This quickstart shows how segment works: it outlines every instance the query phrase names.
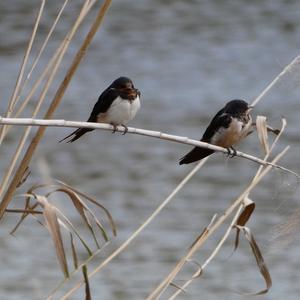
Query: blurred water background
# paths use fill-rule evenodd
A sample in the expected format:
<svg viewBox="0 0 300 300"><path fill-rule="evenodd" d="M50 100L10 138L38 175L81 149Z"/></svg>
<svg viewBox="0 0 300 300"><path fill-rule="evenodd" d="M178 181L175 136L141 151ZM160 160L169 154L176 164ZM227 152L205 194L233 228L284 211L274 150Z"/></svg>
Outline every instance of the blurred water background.
<svg viewBox="0 0 300 300"><path fill-rule="evenodd" d="M267 85L300 51L300 3L296 0L251 1L241 0L220 1L216 0L173 1L161 0L145 1L114 0L102 26L65 95L54 117L72 120L86 120L100 92L119 76L129 76L142 93L142 108L131 126L196 138L200 138L211 117L230 99L241 98L251 102ZM110 210L118 226L118 237L106 249L107 254L122 243L153 211L189 171L193 166L178 166L178 159L192 147L129 134L125 136L102 131L91 132L74 144L57 144L71 129L50 128L46 133L31 164L32 175L27 185L42 181L38 160L46 161L52 178L60 179L95 197ZM239 158L227 159L221 154L215 154L203 168L135 241L130 247L91 280L93 299L144 299L174 265L216 212L221 214L233 199L238 196L254 174L258 166L254 163ZM300 240L296 233L286 239L287 243L270 244L273 227L282 222L299 207L298 184L294 177L275 169L262 181L251 196L256 202L257 208L249 224L263 251L273 279L273 286L270 292L258 299L299 299ZM10 216L0 223L0 261L0 298L12 300L27 299L43 299L62 278L51 241L47 233L29 219L14 237L7 235L17 221L17 216ZM247 242L243 241L238 251L228 260L233 247L233 235L221 252L207 269L201 280L196 280L181 299L247 299L233 291L256 291L264 287ZM0 116L4 113L15 82L18 70L38 7L39 1L0 1ZM299 156L299 73L293 73L271 91L255 109L254 114L265 114L272 126L279 127L281 116L287 117L288 127L276 151L290 143L291 149L280 163L300 173ZM70 1L42 63L46 61L70 26L81 1ZM35 54L61 5L61 1L47 1ZM58 83L89 27L96 8L74 39L58 77ZM14 130L1 149L0 167L2 171L17 140L19 130ZM237 148L253 155L263 156L257 138L255 133ZM221 229L196 257L202 263L222 234ZM96 266L105 256L100 254L90 267ZM50 91L49 98L53 97L56 85ZM82 299L82 294L78 293L73 299Z"/></svg>

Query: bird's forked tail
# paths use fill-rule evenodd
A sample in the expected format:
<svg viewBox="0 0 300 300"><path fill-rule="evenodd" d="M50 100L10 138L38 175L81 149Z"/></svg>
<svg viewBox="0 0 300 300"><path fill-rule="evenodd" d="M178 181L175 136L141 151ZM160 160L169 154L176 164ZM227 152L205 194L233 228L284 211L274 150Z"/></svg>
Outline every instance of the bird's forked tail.
<svg viewBox="0 0 300 300"><path fill-rule="evenodd" d="M183 157L181 159L179 163L180 165L184 164L188 164L193 162L198 161L214 153L214 151L210 149L196 147L193 149Z"/></svg>
<svg viewBox="0 0 300 300"><path fill-rule="evenodd" d="M61 140L60 139L59 143L71 137L72 135L73 137L68 141L67 142L67 143L71 143L77 140L78 139L87 132L94 130L95 129L87 128L79 128L73 132Z"/></svg>

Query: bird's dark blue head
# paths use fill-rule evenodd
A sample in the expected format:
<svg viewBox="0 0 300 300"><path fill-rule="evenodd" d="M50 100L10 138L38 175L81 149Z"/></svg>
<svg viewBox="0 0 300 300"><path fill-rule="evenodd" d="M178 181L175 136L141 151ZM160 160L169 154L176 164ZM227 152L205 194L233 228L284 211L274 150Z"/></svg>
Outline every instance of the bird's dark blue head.
<svg viewBox="0 0 300 300"><path fill-rule="evenodd" d="M132 80L127 77L119 77L112 83L110 87L113 88L122 90L123 89L133 89L134 87Z"/></svg>
<svg viewBox="0 0 300 300"><path fill-rule="evenodd" d="M238 115L246 113L251 108L247 102L243 100L236 99L228 102L224 108L224 113L228 113L234 115Z"/></svg>
<svg viewBox="0 0 300 300"><path fill-rule="evenodd" d="M118 91L119 95L122 99L130 100L134 100L135 98L141 94L139 90L134 87L132 80L127 77L120 77L114 81L109 87L108 89L114 89Z"/></svg>

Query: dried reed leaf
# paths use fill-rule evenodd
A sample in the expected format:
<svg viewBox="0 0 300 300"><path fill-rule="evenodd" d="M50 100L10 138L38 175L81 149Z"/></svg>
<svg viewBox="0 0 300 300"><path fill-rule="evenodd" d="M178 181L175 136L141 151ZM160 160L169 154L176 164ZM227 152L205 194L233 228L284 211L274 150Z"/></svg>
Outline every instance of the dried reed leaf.
<svg viewBox="0 0 300 300"><path fill-rule="evenodd" d="M25 193L29 196L26 197L24 210L34 210L38 205L38 203L36 203L31 206L30 203L30 199L34 198L35 200L35 196L32 192L41 187L48 186L44 184L40 184L42 185L34 185ZM13 235L24 220L29 214L28 212L24 212L14 228L11 230L10 234Z"/></svg>
<svg viewBox="0 0 300 300"><path fill-rule="evenodd" d="M68 185L63 182L56 180L59 184L59 185L51 183L41 184L32 186L28 191L27 194L30 194L37 189L46 187L49 188L54 187L55 189L48 193L46 196L47 197L53 193L59 191L57 192L62 192L69 196L74 205L76 209L82 217L86 225L90 229L95 241L98 248L100 247L96 237L95 233L88 217L87 212L90 214L101 232L105 241L109 240L108 236L104 227L96 216L93 212L85 203L80 197L81 196L90 202L91 202L103 210L107 217L109 221L112 228L113 234L116 235L116 227L113 220L112 216L106 208L91 197L79 191Z"/></svg>
<svg viewBox="0 0 300 300"><path fill-rule="evenodd" d="M94 231L91 223L86 212L88 212L93 218L95 222L100 229L102 233L104 239L107 241L109 240L108 236L103 226L97 218L89 208L82 200L78 195L77 193L67 187L61 187L49 193L49 195L55 192L62 192L68 195L75 207L89 229L91 233L98 248L100 248L100 246L98 242Z"/></svg>
<svg viewBox="0 0 300 300"><path fill-rule="evenodd" d="M18 184L17 187L18 188L26 181L31 173L31 171L27 165L27 168L25 170L22 178Z"/></svg>
<svg viewBox="0 0 300 300"><path fill-rule="evenodd" d="M83 265L82 269L84 278L85 286L85 293L86 295L85 300L92 300L91 295L89 284L88 276L87 272L87 268L86 265Z"/></svg>
<svg viewBox="0 0 300 300"><path fill-rule="evenodd" d="M16 231L27 216L30 215L29 211L32 210L34 210L38 205L38 203L36 203L31 206L30 203L30 199L31 198L27 197L25 203L24 213L22 215L20 219L15 226L11 231L10 234L13 235L14 235ZM29 212L26 212L27 211Z"/></svg>
<svg viewBox="0 0 300 300"><path fill-rule="evenodd" d="M95 199L92 197L70 186L62 181L56 180L58 183L71 190L79 195L83 197L90 202L102 209L106 215L110 223L113 233L114 236L118 235L117 234L116 226L112 217L112 216L108 210L109 209L107 209ZM100 229L101 231L101 228Z"/></svg>
<svg viewBox="0 0 300 300"><path fill-rule="evenodd" d="M93 252L89 247L87 243L85 241L81 236L72 223L61 211L57 209L57 213L63 218L66 223L72 230L79 239L87 251L90 257L93 253Z"/></svg>
<svg viewBox="0 0 300 300"><path fill-rule="evenodd" d="M37 195L36 194L36 199L41 205L44 209L44 216L47 227L54 243L55 248L58 260L65 277L68 278L69 274L66 256L65 252L62 238L59 224L58 219L56 212L56 208L48 202L47 198L45 196Z"/></svg>
<svg viewBox="0 0 300 300"><path fill-rule="evenodd" d="M250 245L255 258L261 274L262 275L264 279L266 284L266 288L258 292L254 293L241 293L244 295L252 295L250 296L256 295L260 295L264 294L268 292L272 285L272 280L269 272L267 267L260 250L255 240L253 235L248 227L244 226L236 225L244 234Z"/></svg>
<svg viewBox="0 0 300 300"><path fill-rule="evenodd" d="M77 269L78 267L78 256L77 258L76 248L74 243L74 239L72 234L70 231L70 238L72 253L74 268Z"/></svg>
<svg viewBox="0 0 300 300"><path fill-rule="evenodd" d="M85 208L87 211L88 209L84 203L77 194L70 190L66 188L59 188L57 189L56 189L47 194L47 196L49 196L55 192L62 192L68 195L74 205L74 206L86 224L89 229L92 230L92 226L88 217L85 212Z"/></svg>
<svg viewBox="0 0 300 300"><path fill-rule="evenodd" d="M257 116L256 121L256 126L259 140L265 154L269 153L269 144L268 139L267 126L266 117L264 116Z"/></svg>
<svg viewBox="0 0 300 300"><path fill-rule="evenodd" d="M46 195L45 199L53 193L57 191L66 193L69 197L77 210L82 217L88 228L90 229L94 239L96 242L98 248L100 248L93 229L87 214L88 213L93 217L98 226L102 226L99 221L93 213L86 205L76 193L69 189L65 187L59 187L52 191L47 194ZM90 257L93 253L93 252L80 234L76 229L68 218L64 215L62 211L61 211L56 208L56 212L61 216L68 226L67 227L63 221L58 218L60 225L64 226L69 233L71 233L68 227L70 227L87 251ZM42 184L38 185L34 185L29 189L27 194L25 194L26 198L25 210L29 211L33 209L38 205L43 203L38 202L30 206L29 203L30 199L37 199L38 195L36 195L35 190L42 188L57 187L57 185L49 184ZM13 234L17 228L29 213L25 211L23 215L19 222L12 232ZM75 251L73 239L71 242L71 247L73 247L73 252Z"/></svg>
<svg viewBox="0 0 300 300"><path fill-rule="evenodd" d="M247 197L246 196L243 204L244 206L243 210L239 216L236 223L237 226L235 226L236 230L237 230L236 235L234 248L233 252L235 252L238 247L239 243L239 240L240 230L238 226L243 226L247 223L251 216L255 208L255 203L249 198Z"/></svg>

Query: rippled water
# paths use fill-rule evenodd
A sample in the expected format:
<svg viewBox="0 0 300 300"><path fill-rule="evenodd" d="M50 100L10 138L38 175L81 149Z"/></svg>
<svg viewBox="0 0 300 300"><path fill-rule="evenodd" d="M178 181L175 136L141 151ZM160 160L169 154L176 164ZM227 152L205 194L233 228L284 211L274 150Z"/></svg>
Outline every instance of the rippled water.
<svg viewBox="0 0 300 300"><path fill-rule="evenodd" d="M130 76L142 93L142 109L131 126L199 138L212 115L229 99L242 98L251 102L267 85L300 51L300 3L296 1L207 1L134 1L114 1L102 27L72 82L54 118L85 120L100 92L119 75ZM49 128L35 156L47 160L52 177L61 179L94 196L112 212L118 226L118 238L108 247L107 252L115 248L141 224L188 172L192 166L178 166L178 160L191 147L133 135L122 136L101 131L90 133L74 144L58 144L57 141L69 133L69 129ZM215 154L212 158L133 244L91 281L94 299L144 299L179 259L215 213L221 213L247 184L257 168L255 164L238 158L227 160L222 154ZM259 299L299 299L300 289L296 283L299 279L299 239L296 235L286 249L277 244L269 253L268 246L273 226L283 221L299 204L297 184L294 178L273 170L250 197L258 204L250 225L264 252L273 280L272 291ZM30 221L24 224L15 239L7 234L17 220L12 216L1 222L1 286L0 299L43 299L61 279L53 248L47 234ZM202 280L196 281L182 298L193 299L245 299L232 290L258 290L264 287L247 244L243 242L240 249L228 260L233 244L233 237L208 268ZM0 77L0 112L5 111L37 9L33 1L0 1ZM254 113L267 115L270 123L275 127L280 125L280 118L283 114L288 120L288 128L278 147L278 151L289 143L292 147L281 163L300 173L299 158L299 74L293 73L269 94L256 108ZM80 1L72 1L60 24L46 56L50 54L71 24ZM41 43L60 5L60 1L48 1L39 33ZM256 135L252 135L238 149L261 156ZM16 140L14 131L2 148L0 165L2 170ZM88 28L88 20L73 42L66 58L70 61ZM219 232L196 257L203 262L223 232ZM35 159L32 164L32 183L39 180L39 168ZM100 256L90 267L96 266L104 256ZM79 294L71 299L83 299ZM49 97L53 96L54 86Z"/></svg>

